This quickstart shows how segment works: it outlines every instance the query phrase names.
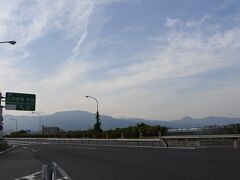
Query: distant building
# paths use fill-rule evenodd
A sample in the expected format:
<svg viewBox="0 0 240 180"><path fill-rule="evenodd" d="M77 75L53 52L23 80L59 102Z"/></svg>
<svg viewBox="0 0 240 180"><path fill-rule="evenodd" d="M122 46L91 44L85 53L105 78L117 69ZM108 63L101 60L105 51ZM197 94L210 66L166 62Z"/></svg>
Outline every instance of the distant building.
<svg viewBox="0 0 240 180"><path fill-rule="evenodd" d="M45 135L55 135L61 133L59 132L63 132L63 130L58 127L52 127L42 126L42 134Z"/></svg>

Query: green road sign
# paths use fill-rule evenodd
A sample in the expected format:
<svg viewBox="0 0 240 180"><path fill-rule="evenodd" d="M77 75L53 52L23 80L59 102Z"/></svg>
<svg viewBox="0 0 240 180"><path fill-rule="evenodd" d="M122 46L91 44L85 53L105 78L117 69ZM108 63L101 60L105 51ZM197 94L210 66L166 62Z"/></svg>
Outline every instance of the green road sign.
<svg viewBox="0 0 240 180"><path fill-rule="evenodd" d="M30 94L16 93L8 92L6 93L5 108L7 110L11 110L28 111L35 111L36 94Z"/></svg>

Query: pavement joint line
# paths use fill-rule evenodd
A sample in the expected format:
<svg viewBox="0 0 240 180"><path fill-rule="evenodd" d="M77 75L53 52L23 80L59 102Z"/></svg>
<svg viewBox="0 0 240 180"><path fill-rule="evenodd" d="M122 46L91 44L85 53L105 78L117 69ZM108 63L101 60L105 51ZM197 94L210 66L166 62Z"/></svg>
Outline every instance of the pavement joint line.
<svg viewBox="0 0 240 180"><path fill-rule="evenodd" d="M15 145L11 147L4 151L0 152L0 156L13 149L17 147Z"/></svg>

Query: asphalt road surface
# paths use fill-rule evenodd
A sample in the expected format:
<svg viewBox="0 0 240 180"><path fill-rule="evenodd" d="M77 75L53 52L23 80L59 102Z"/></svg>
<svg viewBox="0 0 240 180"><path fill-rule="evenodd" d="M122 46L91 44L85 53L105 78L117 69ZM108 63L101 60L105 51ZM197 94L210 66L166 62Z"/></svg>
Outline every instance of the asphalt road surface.
<svg viewBox="0 0 240 180"><path fill-rule="evenodd" d="M201 180L225 179L240 180L240 150L231 148L212 148L190 149L151 148L131 147L111 147L84 145L50 144L21 144L16 148L0 157L0 180L11 180L32 174L41 170L43 164L48 164L55 162L74 180L148 180L152 179L163 180Z"/></svg>

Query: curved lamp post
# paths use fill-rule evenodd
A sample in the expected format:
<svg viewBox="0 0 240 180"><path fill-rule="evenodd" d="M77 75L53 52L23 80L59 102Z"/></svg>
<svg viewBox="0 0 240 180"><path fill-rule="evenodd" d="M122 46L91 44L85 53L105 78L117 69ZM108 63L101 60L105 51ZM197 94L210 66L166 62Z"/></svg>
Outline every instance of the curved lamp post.
<svg viewBox="0 0 240 180"><path fill-rule="evenodd" d="M86 98L91 98L95 100L97 104L97 113L98 111L98 100L95 98L91 96L86 96Z"/></svg>
<svg viewBox="0 0 240 180"><path fill-rule="evenodd" d="M98 109L98 100L95 98L91 96L85 96L86 98L90 98L95 100L97 105L96 120L96 122L94 126L94 130L97 132L101 132L102 131L101 126L100 117Z"/></svg>
<svg viewBox="0 0 240 180"><path fill-rule="evenodd" d="M32 114L37 114L39 117L39 134L41 134L41 128L42 130L41 125L41 114L40 114L36 112L32 112Z"/></svg>

